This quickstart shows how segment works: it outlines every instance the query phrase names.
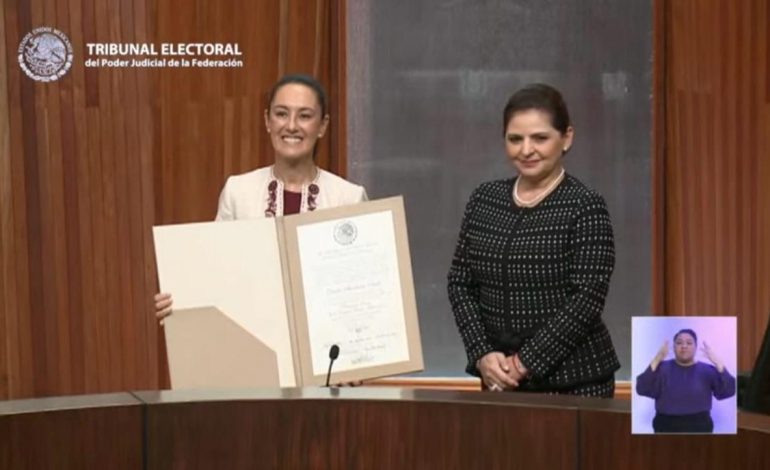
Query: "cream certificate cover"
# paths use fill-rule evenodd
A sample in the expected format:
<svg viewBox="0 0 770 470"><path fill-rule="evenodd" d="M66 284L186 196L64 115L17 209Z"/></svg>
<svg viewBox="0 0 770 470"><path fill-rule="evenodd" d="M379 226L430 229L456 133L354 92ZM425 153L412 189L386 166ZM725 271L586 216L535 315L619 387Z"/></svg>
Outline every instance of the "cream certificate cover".
<svg viewBox="0 0 770 470"><path fill-rule="evenodd" d="M274 351L278 359L279 382L281 386L295 386L297 382L295 376L290 333L288 321L278 238L275 219L250 220L173 225L154 227L157 264L161 291L172 293L175 310L213 305Z"/></svg>

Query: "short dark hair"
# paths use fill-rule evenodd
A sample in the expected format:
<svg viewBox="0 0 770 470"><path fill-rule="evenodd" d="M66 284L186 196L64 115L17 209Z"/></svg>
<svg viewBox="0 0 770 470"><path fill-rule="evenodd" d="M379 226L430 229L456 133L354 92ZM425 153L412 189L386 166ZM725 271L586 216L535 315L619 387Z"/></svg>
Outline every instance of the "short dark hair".
<svg viewBox="0 0 770 470"><path fill-rule="evenodd" d="M691 329L680 329L674 336L673 340L675 343L678 337L678 336L684 333L688 334L692 336L695 342L696 345L698 341L696 333Z"/></svg>
<svg viewBox="0 0 770 470"><path fill-rule="evenodd" d="M504 109L503 118L503 136L504 136L509 123L513 116L518 112L535 109L547 113L551 119L551 125L563 135L567 130L571 124L569 115L566 104L560 92L555 88L549 85L540 83L533 83L525 86L514 93L509 99Z"/></svg>
<svg viewBox="0 0 770 470"><path fill-rule="evenodd" d="M321 118L326 117L328 104L327 95L323 87L320 82L311 76L303 74L289 74L284 76L276 82L270 90L268 104L268 110L269 110L278 91L284 86L290 84L298 84L303 85L311 89L315 94L321 109Z"/></svg>

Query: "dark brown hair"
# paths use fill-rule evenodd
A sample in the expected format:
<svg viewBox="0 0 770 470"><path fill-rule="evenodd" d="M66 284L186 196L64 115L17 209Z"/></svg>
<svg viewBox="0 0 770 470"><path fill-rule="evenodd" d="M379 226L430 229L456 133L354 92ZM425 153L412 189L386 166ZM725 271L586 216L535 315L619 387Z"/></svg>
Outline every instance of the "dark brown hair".
<svg viewBox="0 0 770 470"><path fill-rule="evenodd" d="M547 113L551 119L551 125L563 135L567 130L571 124L567 107L560 92L551 86L544 84L536 83L527 85L514 93L509 99L504 109L503 118L503 135L504 137L508 125L513 116L518 112L534 109Z"/></svg>
<svg viewBox="0 0 770 470"><path fill-rule="evenodd" d="M315 94L321 109L321 118L327 115L328 102L326 92L320 83L314 78L308 75L300 74L290 74L284 76L277 82L273 86L270 91L268 103L268 110L269 110L278 91L284 86L290 84L298 84L303 85L311 89Z"/></svg>

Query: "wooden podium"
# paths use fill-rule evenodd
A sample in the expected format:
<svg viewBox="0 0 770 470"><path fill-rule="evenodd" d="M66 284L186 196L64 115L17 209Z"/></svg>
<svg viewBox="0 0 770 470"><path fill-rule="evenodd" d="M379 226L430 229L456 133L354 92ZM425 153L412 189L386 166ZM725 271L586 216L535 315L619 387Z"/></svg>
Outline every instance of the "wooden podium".
<svg viewBox="0 0 770 470"><path fill-rule="evenodd" d="M201 391L158 391L0 402L0 468L208 469L213 468L242 469L264 468L339 469L362 468L393 469L471 468L494 469L524 468L539 469L669 469L683 465L701 470L748 469L765 470L770 459L770 416L740 413L737 436L632 436L629 401L506 393L464 392L362 387L338 389L312 388Z"/></svg>

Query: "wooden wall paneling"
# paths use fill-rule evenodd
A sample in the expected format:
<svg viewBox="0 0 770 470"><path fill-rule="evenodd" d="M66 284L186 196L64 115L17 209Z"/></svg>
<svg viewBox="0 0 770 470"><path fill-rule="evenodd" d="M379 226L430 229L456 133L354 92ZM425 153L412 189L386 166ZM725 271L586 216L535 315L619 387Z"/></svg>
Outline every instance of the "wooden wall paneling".
<svg viewBox="0 0 770 470"><path fill-rule="evenodd" d="M726 213L726 220L719 221L727 231L726 238L725 252L727 256L726 268L722 280L722 285L727 289L724 307L731 312L735 312L737 306L738 276L737 269L739 261L737 257L736 247L739 242L737 234L739 210L737 206L737 198L736 165L732 164L730 157L738 154L741 150L736 127L731 123L736 123L741 117L739 103L736 95L740 92L734 88L737 84L735 79L740 76L740 55L737 44L738 40L738 21L740 4L726 8L725 22L723 26L725 35L725 41L721 46L723 61L720 66L725 71L723 87L727 104L722 124L726 135L726 146L723 153L726 157L723 166L723 186L717 189L730 197L733 201ZM688 273L692 276L696 273Z"/></svg>
<svg viewBox="0 0 770 470"><path fill-rule="evenodd" d="M53 255L52 259L44 261L44 269L49 272L52 264L56 295L53 309L50 313L57 318L56 327L53 334L57 339L54 355L55 366L58 374L58 382L52 385L55 390L64 390L58 393L73 394L71 367L71 317L69 313L70 295L68 283L75 289L80 289L77 279L71 276L68 263L67 240L73 227L68 227L66 219L66 202L68 198L68 170L67 151L72 137L64 134L63 123L64 104L62 99L65 94L71 91L71 76L65 81L59 80L45 90L49 93L46 98L51 111L46 116L50 130L49 144L51 161L50 186L53 190L51 194L52 249ZM67 24L66 9L62 12L52 0L46 0L44 7L44 24Z"/></svg>
<svg viewBox="0 0 770 470"><path fill-rule="evenodd" d="M753 130L754 154L756 158L754 195L756 206L756 226L752 234L755 238L752 243L755 247L753 270L749 275L755 280L756 315L746 336L751 338L752 346L751 352L755 354L759 352L764 333L770 321L770 241L770 199L766 188L770 187L770 162L763 156L770 147L770 114L768 113L770 100L766 84L770 83L769 59L770 55L770 36L768 32L770 21L770 0L753 0L752 27L752 49L750 74L758 78L751 83L756 102L756 111L750 118Z"/></svg>
<svg viewBox="0 0 770 470"><path fill-rule="evenodd" d="M3 91L15 103L7 112L12 139L2 177L9 181L10 198L3 198L3 276L13 269L14 295L4 296L3 319L7 329L9 387L6 395L16 397L153 387L157 382L157 363L148 342L157 327L149 315L151 289L147 288L145 255L152 250L148 245L152 195L143 196L143 189L152 185L152 171L142 171L141 161L149 161L152 149L152 112L148 82L142 85L145 92L140 96L139 71L132 69L83 69L84 42L134 42L137 22L147 26L147 17L137 18L137 13L146 15L148 8L124 2L112 2L39 0L34 2L17 2L3 11L4 48L17 47L21 37L36 26L51 25L69 35L77 56L70 73L54 83L37 83L22 75L17 65L5 57L9 80ZM140 121L145 135L140 137Z"/></svg>
<svg viewBox="0 0 770 470"><path fill-rule="evenodd" d="M131 260L128 234L129 228L128 212L129 208L128 193L128 178L126 161L130 153L127 147L130 143L126 135L127 109L128 105L126 93L129 69L112 69L109 74L110 82L111 117L112 125L112 154L103 155L108 168L112 171L115 210L110 243L111 253L109 270L114 271L113 280L113 292L115 305L107 307L107 313L111 318L111 335L114 341L112 363L112 384L127 384L127 372L130 367L127 360L128 354L133 354L133 347L128 350L126 323L132 313L130 290L131 276ZM107 4L111 42L130 42L130 38L126 31L122 31L123 13L120 8L121 0L112 0Z"/></svg>
<svg viewBox="0 0 770 470"><path fill-rule="evenodd" d="M154 183L156 199L155 204L155 223L170 223L173 219L173 193L175 180L170 176L174 175L172 145L174 141L170 137L172 133L172 118L168 116L167 101L171 95L172 81L164 77L169 74L176 76L180 72L169 69L158 77L158 96L156 97L158 105L156 146L158 153L154 155L155 159L154 170ZM172 22L172 6L171 2L158 1L157 20L158 33L157 40L161 42L166 40L163 34L165 24ZM177 91L182 83L176 83ZM182 17L177 20L181 22L186 19Z"/></svg>
<svg viewBox="0 0 770 470"><path fill-rule="evenodd" d="M84 311L84 334L88 336L86 354L88 359L90 386L95 387L87 390L95 392L105 390L109 383L110 354L110 340L108 336L106 305L108 301L106 227L103 214L104 208L104 182L102 176L101 148L102 124L98 107L88 107L86 111L86 124L88 131L88 165L90 188L91 220L93 243L91 247L93 264L89 268L93 270L93 284L86 294L92 298L93 304L89 309ZM99 75L93 85L97 85ZM99 94L99 102L103 95ZM99 373L94 371L105 371Z"/></svg>
<svg viewBox="0 0 770 470"><path fill-rule="evenodd" d="M0 338L3 347L0 347L0 400L8 399L10 393L11 361L12 354L9 348L10 327L14 324L11 313L15 298L12 294L15 290L12 255L13 251L12 214L12 195L10 145L10 112L8 98L9 94L8 69L6 44L5 9L0 9L0 300Z"/></svg>
<svg viewBox="0 0 770 470"><path fill-rule="evenodd" d="M237 129L235 123L240 121L239 116L236 116L236 101L232 95L224 97L223 108L223 123L224 137L222 159L222 171L224 175L233 174L236 151L239 142Z"/></svg>
<svg viewBox="0 0 770 470"><path fill-rule="evenodd" d="M770 198L765 194L770 186L770 158L759 158L757 187L761 189L758 194L758 245L759 245L755 275L758 282L758 306L759 316L754 326L754 343L757 345L755 351L759 351L763 335L770 321L770 243L766 242L770 239ZM760 105L758 116L758 155L763 154L770 146L770 33L768 29L770 22L770 0L757 0L757 11L755 20L759 26L759 32L755 37L760 49L755 57L756 72L762 79L757 80L757 95Z"/></svg>
<svg viewBox="0 0 770 470"><path fill-rule="evenodd" d="M278 2L270 2L270 8L260 7L262 13L253 20L261 24L259 42L247 41L249 54L245 51L247 69L245 76L250 78L248 92L241 100L242 126L240 162L240 172L271 164L275 158L270 140L265 130L264 111L268 105L268 91L275 81L287 72L285 62L288 33L288 29L284 27L284 16L289 12L285 0ZM249 38L254 33L249 32ZM250 31L250 27L243 30Z"/></svg>
<svg viewBox="0 0 770 470"><path fill-rule="evenodd" d="M719 175L723 174L722 170L725 140L726 136L722 129L717 129L716 119L712 118L713 125L711 129L712 147L713 152L708 164L714 174ZM711 53L709 59L710 67L705 73L709 74L713 80L713 90L720 90L723 86L723 76L720 72L721 68L721 55ZM713 254L716 280L719 281L718 273L725 273L727 258L724 250L716 250ZM728 198L717 197L714 209L714 220L724 220L728 209ZM720 224L715 224L708 229L713 230L715 238L715 246L722 246L726 243L724 231ZM723 39L714 34L708 34L706 38L706 46L713 51L720 50L720 45ZM726 104L723 93L714 93L714 111L718 110L723 114ZM725 289L718 283L715 288L716 294L715 299L716 305L724 305L726 300ZM720 19L718 10L717 14L710 15L706 26L714 31L718 30ZM719 186L725 182L718 177L712 189L715 195L720 195L724 189Z"/></svg>
<svg viewBox="0 0 770 470"><path fill-rule="evenodd" d="M743 63L744 81L740 86L744 88L742 106L745 123L740 129L745 146L735 158L739 161L743 160L739 155L752 155L746 161L747 165L738 165L742 170L741 186L742 192L741 212L743 235L740 245L741 250L741 259L746 261L741 266L743 281L741 285L740 297L743 301L740 310L743 321L739 326L739 358L743 357L741 364L744 370L753 367L760 345L756 333L770 313L765 309L761 309L759 296L761 280L755 276L760 243L770 243L767 239L760 241L758 237L759 225L758 221L770 215L760 213L758 201L760 197L770 197L765 191L760 192L758 169L762 153L768 149L759 147L759 132L761 125L758 119L762 100L758 82L764 82L755 57L761 57L758 38L764 35L759 32L760 25L756 20L759 13L756 0L745 1L742 29L743 49L741 55ZM763 42L761 47L768 48L767 42ZM766 278L765 282L770 282L770 278Z"/></svg>
<svg viewBox="0 0 770 470"><path fill-rule="evenodd" d="M738 315L743 318L739 323L739 358L743 358L741 364L743 369L748 369L753 366L754 360L759 350L759 342L756 333L770 312L760 308L759 292L762 280L756 276L756 267L760 250L760 243L770 244L770 240L762 240L758 239L759 219L770 217L769 213L761 214L758 202L760 197L768 198L767 192L759 192L758 168L763 149L759 147L759 137L761 124L758 118L762 100L758 82L763 82L761 64L755 59L764 56L759 47L767 48L768 44L757 39L763 36L758 22L759 2L751 0L744 3L740 26L740 54L742 65L742 82L737 85L742 93L740 104L742 120L737 122L741 145L735 155L741 175L739 186L741 191L740 216L741 239L739 243L739 252L741 275L739 296L740 302ZM770 278L766 278L765 282L770 282ZM744 159L742 155L751 156Z"/></svg>
<svg viewBox="0 0 770 470"><path fill-rule="evenodd" d="M738 297L742 301L737 314L744 316L752 323L758 323L758 316L767 314L758 310L758 288L757 279L754 275L757 258L757 219L762 216L758 213L757 198L759 194L757 186L757 173L759 154L757 144L757 118L760 102L756 86L760 76L756 74L754 57L758 55L757 39L758 33L754 19L757 13L754 0L743 1L743 12L740 25L740 49L742 80L737 87L742 90L740 105L745 124L738 123L739 139L744 143L735 158L740 175L739 182L740 198L739 202L741 239L738 246L742 281L739 285ZM752 366L758 350L753 339L755 326L744 325L739 334L742 340L739 344L739 357L744 357L744 370ZM745 161L739 156L750 155Z"/></svg>
<svg viewBox="0 0 770 470"><path fill-rule="evenodd" d="M692 98L692 119L694 132L691 150L693 156L697 156L691 165L698 186L693 195L699 224L703 229L693 231L699 245L711 249L715 248L715 225L708 220L714 220L715 209L718 198L714 188L718 179L713 169L713 162L718 161L719 157L714 151L712 143L714 131L714 86L712 78L710 59L703 51L707 46L709 37L707 28L714 15L705 15L694 24L696 33L692 45L698 49L699 55L705 59L698 62L690 71L694 87ZM704 315L717 315L713 308L718 287L717 273L715 268L704 270L706 264L713 264L713 256L701 256L695 257L694 272L703 272L704 276L700 278L696 290L699 299L704 305L697 314Z"/></svg>
<svg viewBox="0 0 770 470"><path fill-rule="evenodd" d="M157 357L151 357L150 350L155 348L158 325L151 312L154 310L151 298L156 289L156 281L151 273L152 284L147 283L148 266L153 264L151 233L153 214L152 194L148 196L146 192L151 191L152 174L149 170L152 159L152 151L151 140L153 113L147 86L154 69L134 69L129 96L131 100L129 136L134 135L133 152L128 156L129 178L131 186L130 194L133 200L130 217L132 256L132 287L133 309L131 315L133 332L126 347L134 350L133 379L128 383L135 383L148 380L154 383L157 376ZM132 35L135 42L154 42L147 34L145 0L137 0L132 7Z"/></svg>
<svg viewBox="0 0 770 470"><path fill-rule="evenodd" d="M15 275L17 284L18 316L12 310L9 314L17 320L15 331L11 331L14 340L19 352L19 362L12 361L18 368L19 385L23 393L33 393L35 386L34 379L38 366L31 353L33 346L30 335L31 325L40 309L40 290L33 280L32 260L37 260L33 237L39 237L39 232L36 228L38 219L26 209L31 202L37 203L36 192L29 189L32 182L28 175L37 173L37 164L31 157L28 162L24 157L31 146L34 150L35 143L30 137L34 121L34 102L30 97L35 87L30 83L25 83L22 71L14 68L15 64L9 56L8 72L9 84L9 99L11 103L11 156L13 216L14 235L13 246L16 269ZM9 51L18 47L17 41L26 24L31 24L29 17L29 5L16 5L6 9L7 42ZM26 109L33 108L28 112L22 112L26 104Z"/></svg>
<svg viewBox="0 0 770 470"><path fill-rule="evenodd" d="M117 330L114 312L115 306L120 302L116 262L119 258L115 241L117 237L116 222L114 167L112 160L115 154L114 146L114 116L112 108L111 86L112 69L99 68L96 83L99 99L94 109L92 125L98 123L95 127L89 127L94 133L95 139L93 153L94 172L92 179L99 182L100 189L94 215L94 224L98 226L101 252L97 260L99 274L104 283L96 287L102 289L97 307L98 315L94 317L94 332L98 339L97 353L102 359L97 370L104 377L100 381L98 391L106 391L111 384L119 380L119 369L113 365L118 353L119 341L116 335ZM96 42L104 43L114 41L114 37L110 32L109 3L94 1Z"/></svg>
<svg viewBox="0 0 770 470"><path fill-rule="evenodd" d="M666 132L664 181L666 198L665 219L665 313L692 315L737 315L739 319L739 369L751 368L770 312L770 299L768 294L770 239L767 235L769 194L759 189L766 186L768 169L762 153L766 147L769 122L767 111L767 0L729 2L721 0L670 0L665 7L666 73L665 114Z"/></svg>
<svg viewBox="0 0 770 470"><path fill-rule="evenodd" d="M731 263L733 258L729 247L734 245L732 229L727 222L731 214L735 212L732 198L726 198L717 205L715 216L721 223L717 224L717 235L718 243L726 249L715 252L716 264L721 273L728 276L732 267ZM735 119L734 101L724 92L715 91L723 120L723 125L719 126L719 119L715 118L720 129L716 145L716 150L720 156L727 156L735 149L730 128L723 126L725 122L730 122ZM724 34L716 36L724 36L715 49L717 62L716 68L711 73L717 74L720 89L724 90L728 86L731 74L729 60L730 53L729 45L734 39L733 35ZM731 163L729 158L720 158L715 162L714 170L722 176L713 190L720 194L729 194L729 180L728 173ZM717 28L724 30L729 23L729 14L728 7L723 1L722 5L714 5L717 9L719 17L711 24ZM720 305L727 306L731 300L729 283L729 279L720 277L722 284L718 286Z"/></svg>
<svg viewBox="0 0 770 470"><path fill-rule="evenodd" d="M85 388L84 354L82 338L83 334L82 300L84 289L82 278L81 255L80 251L81 225L78 206L79 196L78 160L74 114L74 88L75 79L71 69L67 80L61 82L60 99L60 115L59 122L61 131L62 169L61 177L63 182L60 213L63 218L62 231L59 237L63 243L61 247L64 276L60 277L60 285L66 296L66 305L60 305L61 310L65 315L67 341L61 351L61 368L67 371L65 377L66 381L62 386L66 395ZM65 28L72 42L72 29L71 6L69 2L59 2L56 6L56 23Z"/></svg>
<svg viewBox="0 0 770 470"><path fill-rule="evenodd" d="M52 132L50 128L49 117L52 113L52 107L49 103L48 89L35 83L33 93L36 110L34 117L36 121L36 135L30 137L36 140L35 154L27 156L38 160L37 172L34 176L34 185L38 206L28 207L28 211L38 210L37 216L39 238L36 239L38 256L34 267L38 276L38 283L41 296L41 309L38 313L38 323L34 326L37 331L31 332L36 341L39 355L44 356L45 375L38 377L40 389L47 394L53 394L55 384L59 383L60 375L57 353L59 348L58 327L59 318L57 309L59 294L56 283L57 268L53 232L55 222L53 208L55 186L53 167L55 157L52 153ZM45 24L43 0L38 0L31 3L31 17L32 25Z"/></svg>
<svg viewBox="0 0 770 470"><path fill-rule="evenodd" d="M150 124L154 118L148 95L139 97L140 82L148 80L152 70L131 68L109 70L112 88L106 104L112 107L114 137L113 146L115 152L105 163L114 165L116 208L116 238L111 247L120 251L120 265L106 267L118 272L119 290L113 291L113 295L119 295L120 303L117 307L118 315L110 326L118 331L118 349L112 360L112 368L118 371L111 378L110 390L127 389L144 384L154 387L157 383L156 362L151 363L146 351L151 347L149 331L157 331L157 323L151 319L150 298L155 288L147 289L145 277L146 266L144 241L149 237L150 227L142 224L143 220L151 220L151 214L143 215L144 210L152 211L152 207L147 207L148 199L143 196L143 189L148 183L142 178L141 161L148 161L152 157L149 153L148 136L142 135L139 120ZM140 42L137 30L147 23L147 18L138 16L137 2L113 1L110 5L110 35L117 38L114 42ZM143 39L153 43L152 38L145 35ZM139 116L140 108L145 110L144 115ZM143 8L144 14L151 9ZM113 305L115 299L109 299Z"/></svg>
<svg viewBox="0 0 770 470"><path fill-rule="evenodd" d="M281 24L281 28L286 28L288 34L285 52L285 73L303 73L313 75L317 73L314 68L316 54L320 52L318 41L322 40L317 31L318 3L322 0L308 0L304 1L290 0L288 4L288 15L281 19L286 22Z"/></svg>
<svg viewBox="0 0 770 470"><path fill-rule="evenodd" d="M154 73L154 69L135 69L131 92L132 102L136 105L131 107L131 130L129 135L135 135L134 152L129 157L130 182L132 187L131 194L134 199L130 219L132 247L133 299L132 325L134 329L133 342L126 346L134 350L135 368L134 372L136 379L130 382L153 380L157 375L157 356L150 354L157 340L158 325L152 313L154 309L151 297L156 290L157 282L153 271L147 268L154 265L151 227L153 218L153 194L145 194L152 191L152 123L154 119L148 85ZM153 42L153 38L148 35L145 0L137 0L133 6L133 41L138 42Z"/></svg>
<svg viewBox="0 0 770 470"><path fill-rule="evenodd" d="M665 114L665 154L663 167L665 200L665 218L664 223L665 231L664 252L665 256L664 263L665 292L663 296L665 301L661 314L676 315L677 310L681 310L681 303L675 298L675 294L681 294L682 288L680 284L683 279L681 272L681 258L674 253L682 247L677 244L677 235L681 233L682 227L677 218L672 217L671 213L678 213L681 207L681 196L678 190L679 186L672 184L673 174L669 169L671 160L673 160L672 149L679 145L679 135L675 126L676 121L677 101L673 99L673 95L670 76L674 74L673 61L674 56L672 35L676 34L677 29L673 24L675 17L673 13L674 4L669 0L662 0L667 5L664 9L665 21L661 23L667 29L664 33L665 41L665 96L664 100Z"/></svg>
<svg viewBox="0 0 770 470"><path fill-rule="evenodd" d="M55 358L56 338L56 317L53 309L57 293L54 284L50 235L46 233L50 226L50 188L46 185L50 177L50 163L48 149L50 137L46 117L47 111L45 89L34 82L22 79L22 104L24 116L25 158L26 205L29 227L29 253L31 297L31 330L25 333L30 336L35 359L35 374L34 378L36 393L53 394L51 384L56 382L58 375ZM39 0L19 9L25 14L19 26L25 25L23 31L28 31L43 20L42 4Z"/></svg>
<svg viewBox="0 0 770 470"><path fill-rule="evenodd" d="M26 208L27 180L26 182L27 166L24 159L18 157L24 154L27 143L27 134L22 106L25 88L22 86L23 74L13 61L12 56L8 56L8 71L10 112L11 152L12 216L12 221L14 232L12 240L16 291L9 293L9 297L16 299L16 309L7 312L16 325L9 323L8 340L10 354L16 356L10 358L11 369L10 388L11 396L31 395L34 391L34 375L36 371L31 338L32 285L30 277L30 226ZM7 43L9 51L17 48L20 28L19 23L26 13L11 3L6 9Z"/></svg>
<svg viewBox="0 0 770 470"><path fill-rule="evenodd" d="M763 217L758 212L758 177L757 172L760 158L758 151L758 135L759 123L757 119L760 105L757 82L762 81L757 71L758 41L758 25L755 20L757 1L749 0L741 5L738 27L738 48L735 52L740 63L740 74L737 82L739 119L736 123L736 131L739 144L731 159L737 167L738 175L738 255L740 275L737 293L739 315L743 317L739 324L739 357L746 357L743 361L745 369L751 368L758 350L758 344L755 344L754 332L760 316L768 313L758 311L758 280L755 276L759 246L757 237L759 228L757 220ZM743 158L743 154L751 158Z"/></svg>
<svg viewBox="0 0 770 470"><path fill-rule="evenodd" d="M101 146L102 132L102 123L100 117L100 104L106 97L101 93L100 77L104 72L97 68L83 69L76 67L73 74L77 82L82 72L85 100L81 102L84 132L82 169L84 173L81 185L83 208L83 230L89 230L90 244L83 246L85 271L84 278L90 281L84 295L83 323L84 327L84 345L87 371L86 376L87 391L105 390L109 381L107 372L96 373L93 371L106 371L110 368L108 331L104 326L107 316L105 309L108 303L107 264L107 250L105 241L106 225L103 217L104 209L104 183L102 177ZM83 42L103 42L104 34L96 29L102 15L98 11L98 3L93 0L82 0L83 21L82 25Z"/></svg>
<svg viewBox="0 0 770 470"><path fill-rule="evenodd" d="M128 202L124 215L125 225L123 252L127 254L126 266L124 272L127 276L122 279L127 304L122 305L122 350L130 354L124 354L121 367L123 371L123 383L130 384L137 383L142 369L140 348L136 348L140 335L139 330L144 323L141 319L146 316L148 312L143 288L144 284L142 233L145 229L142 224L141 174L139 170L139 162L141 149L138 122L138 85L139 75L144 74L145 69L129 68L123 69L125 82L122 94L123 106L125 113L124 131L125 139L125 154L123 162L125 166L125 196ZM120 12L122 40L131 43L138 43L134 14L135 6L134 2L119 1Z"/></svg>
<svg viewBox="0 0 770 470"><path fill-rule="evenodd" d="M151 296L157 291L157 276L155 265L154 246L152 236L152 228L155 219L153 157L157 150L155 146L156 123L158 119L156 102L158 71L152 68L139 75L137 83L138 121L139 152L138 159L141 200L140 223L141 246L142 254L135 260L141 262L138 272L142 271L144 284L141 289L137 289L137 315L139 324L140 366L145 369L149 383L160 387L158 347L159 331L158 323L154 315L154 303ZM154 42L156 34L155 12L156 4L154 0L138 0L136 4L135 28L138 42L149 43Z"/></svg>
<svg viewBox="0 0 770 470"><path fill-rule="evenodd" d="M746 85L757 78L749 75L750 64L745 53L753 39L745 36L751 31L746 27L751 13L749 8L750 0L736 4L731 19L729 35L735 37L730 54L734 64L733 77L729 86L734 90L732 96L735 108L735 119L731 130L735 144L726 155L730 161L728 175L734 175L730 180L733 191L727 194L732 194L735 200L730 223L734 228L735 244L733 248L733 261L731 270L734 274L731 280L732 291L730 307L734 315L742 315L745 320L739 329L738 357L742 364L742 369L747 369L753 364L747 354L751 345L746 324L752 322L755 313L752 308L753 301L748 295L755 280L748 276L751 264L751 260L747 249L753 250L747 235L750 230L753 205L746 194L753 182L747 171L751 167L753 158L740 159L740 155L751 155L750 151L751 145L745 133L752 124L748 120L749 108L755 105L747 101L751 99L750 87Z"/></svg>
<svg viewBox="0 0 770 470"><path fill-rule="evenodd" d="M69 133L73 136L73 174L70 179L71 193L67 219L72 226L76 220L78 236L69 235L70 244L68 248L72 269L78 272L79 289L71 289L72 294L70 308L72 319L73 354L72 359L74 390L95 390L95 374L90 372L89 364L96 362L93 358L98 353L92 340L90 315L96 310L95 297L93 288L95 284L93 251L94 241L91 216L93 211L92 196L92 182L89 177L89 165L86 102L86 91L87 87L84 68L73 66L70 72L71 76L72 90L68 105L70 113L62 118L67 124ZM87 38L92 36L93 26L93 8L88 8L92 3L88 0L71 0L68 6L70 11L68 29L75 57L84 57ZM90 11L90 15L84 12Z"/></svg>
<svg viewBox="0 0 770 470"><path fill-rule="evenodd" d="M316 0L315 5L314 24L313 29L314 33L313 46L313 56L312 75L319 77L322 73L322 65L325 70L323 72L328 71L328 53L330 41L329 18L330 9L327 5L327 0Z"/></svg>
<svg viewBox="0 0 770 470"><path fill-rule="evenodd" d="M315 76L324 86L328 94L331 87L329 60L323 60L324 51L330 48L329 32L327 26L328 6L324 0L288 1L288 14L281 26L287 30L285 69L286 73L303 73ZM319 143L316 160L321 167L330 169L330 140L332 136L331 131Z"/></svg>
<svg viewBox="0 0 770 470"><path fill-rule="evenodd" d="M325 51L329 58L330 70L330 82L329 86L330 100L333 105L332 112L331 127L328 138L330 141L329 170L345 178L347 174L347 64L347 11L346 0L328 0L330 5L328 9L329 36L330 47Z"/></svg>
<svg viewBox="0 0 770 470"><path fill-rule="evenodd" d="M278 79L287 73L287 69L286 64L289 33L288 28L285 27L289 20L289 4L290 0L279 0L279 5L278 28L277 32L278 36L278 55L277 59L278 63L278 72L275 78Z"/></svg>

